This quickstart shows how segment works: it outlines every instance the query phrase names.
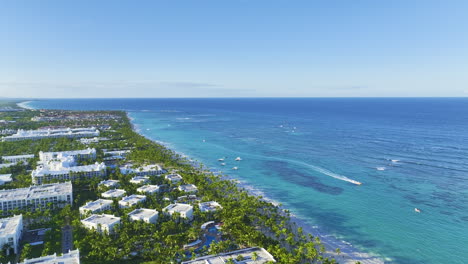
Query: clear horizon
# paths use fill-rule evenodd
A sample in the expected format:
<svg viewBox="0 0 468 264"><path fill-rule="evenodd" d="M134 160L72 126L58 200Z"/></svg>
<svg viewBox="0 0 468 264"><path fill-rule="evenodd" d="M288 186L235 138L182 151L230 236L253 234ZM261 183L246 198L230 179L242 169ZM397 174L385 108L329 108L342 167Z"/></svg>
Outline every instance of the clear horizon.
<svg viewBox="0 0 468 264"><path fill-rule="evenodd" d="M0 13L0 34L5 36L0 45L0 96L12 98L143 98L302 97L468 97L468 33L468 2L455 0L443 3L434 0L426 1L357 2L339 1L299 1L292 3L264 1L246 2L226 2L212 1L183 3L142 1L137 4L129 2L94 1L67 2L49 0L40 2L4 1Z"/></svg>

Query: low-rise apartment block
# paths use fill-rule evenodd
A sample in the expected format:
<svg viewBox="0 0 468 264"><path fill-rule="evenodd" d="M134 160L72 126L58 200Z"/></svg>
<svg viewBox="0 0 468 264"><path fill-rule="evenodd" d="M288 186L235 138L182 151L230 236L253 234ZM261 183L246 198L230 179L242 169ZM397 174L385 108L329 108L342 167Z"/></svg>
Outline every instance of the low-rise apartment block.
<svg viewBox="0 0 468 264"><path fill-rule="evenodd" d="M12 248L16 255L19 251L19 242L21 238L23 229L23 219L22 215L12 216L14 217L4 218L0 218L0 248L4 248L5 244Z"/></svg>
<svg viewBox="0 0 468 264"><path fill-rule="evenodd" d="M179 182L183 179L181 175L177 174L169 174L165 176L165 179L169 180L171 183L175 183Z"/></svg>
<svg viewBox="0 0 468 264"><path fill-rule="evenodd" d="M128 215L131 221L143 221L147 223L152 223L152 224L156 223L158 218L158 214L159 214L157 210L151 209L139 208L141 209L136 209L129 213Z"/></svg>
<svg viewBox="0 0 468 264"><path fill-rule="evenodd" d="M126 191L122 189L111 189L101 194L102 197L107 198L116 199L114 198L119 198L123 197L126 193Z"/></svg>
<svg viewBox="0 0 468 264"><path fill-rule="evenodd" d="M89 217L85 219L81 220L82 224L87 228L93 230L94 230L100 233L106 233L104 232L110 233L108 234L114 233L116 225L120 225L121 221L120 217L117 217L112 215L104 214L100 215L96 214L94 214Z"/></svg>
<svg viewBox="0 0 468 264"><path fill-rule="evenodd" d="M157 185L144 185L138 188L137 187L137 192L147 194L154 194L159 192L160 191L160 187Z"/></svg>
<svg viewBox="0 0 468 264"><path fill-rule="evenodd" d="M174 203L176 204L171 204L164 208L163 211L166 215L170 215L171 216L175 213L179 213L181 218L185 218L190 220L193 219L193 206L192 206L188 204Z"/></svg>
<svg viewBox="0 0 468 264"><path fill-rule="evenodd" d="M136 205L145 201L146 201L146 196L144 195L136 195L135 194L128 196L124 197L118 202L120 207L123 208L128 208Z"/></svg>
<svg viewBox="0 0 468 264"><path fill-rule="evenodd" d="M84 215L85 214L89 212L92 213L96 213L111 209L113 201L111 200L101 199L97 199L99 200L92 201L87 203L79 208L80 214Z"/></svg>

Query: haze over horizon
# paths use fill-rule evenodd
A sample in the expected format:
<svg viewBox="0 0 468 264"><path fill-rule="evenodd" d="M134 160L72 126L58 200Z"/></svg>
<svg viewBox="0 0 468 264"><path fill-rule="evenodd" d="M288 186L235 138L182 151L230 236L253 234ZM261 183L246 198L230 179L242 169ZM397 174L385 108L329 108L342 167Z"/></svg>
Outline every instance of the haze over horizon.
<svg viewBox="0 0 468 264"><path fill-rule="evenodd" d="M293 2L247 1L228 2L211 1L182 3L145 1L137 2L89 1L69 2L48 0L44 1L3 1L0 10L0 34L4 37L0 43L0 97L21 98L195 97L450 97L468 97L468 33L468 1L396 1L386 2L364 1L297 1Z"/></svg>

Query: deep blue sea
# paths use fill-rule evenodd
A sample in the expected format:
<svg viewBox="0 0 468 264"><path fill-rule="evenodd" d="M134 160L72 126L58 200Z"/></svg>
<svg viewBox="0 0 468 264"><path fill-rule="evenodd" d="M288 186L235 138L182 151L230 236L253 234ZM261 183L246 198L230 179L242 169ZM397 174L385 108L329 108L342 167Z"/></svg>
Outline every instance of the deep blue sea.
<svg viewBox="0 0 468 264"><path fill-rule="evenodd" d="M140 132L149 138L167 143L173 149L199 161L216 170L221 170L279 203L309 224L352 244L360 249L386 257L389 263L442 263L457 264L468 263L468 99L394 98L331 99L327 98L267 99L114 99L48 100L35 101L27 104L35 108L83 110L100 109L127 110ZM222 157L226 157L224 166L217 160ZM413 208L419 208L422 213L416 213ZM235 157L241 157L243 161L235 161ZM361 181L361 186L351 183Z"/></svg>

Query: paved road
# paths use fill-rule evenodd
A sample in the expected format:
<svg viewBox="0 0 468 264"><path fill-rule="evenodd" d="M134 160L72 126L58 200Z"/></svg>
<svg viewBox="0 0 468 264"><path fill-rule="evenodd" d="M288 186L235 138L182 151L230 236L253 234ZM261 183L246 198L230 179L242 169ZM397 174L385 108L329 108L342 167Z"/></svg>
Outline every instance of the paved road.
<svg viewBox="0 0 468 264"><path fill-rule="evenodd" d="M73 242L72 227L69 225L67 225L62 228L62 253L67 253L71 250L73 250Z"/></svg>

